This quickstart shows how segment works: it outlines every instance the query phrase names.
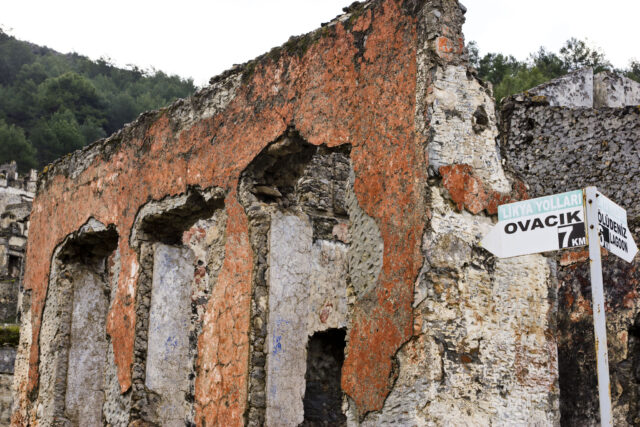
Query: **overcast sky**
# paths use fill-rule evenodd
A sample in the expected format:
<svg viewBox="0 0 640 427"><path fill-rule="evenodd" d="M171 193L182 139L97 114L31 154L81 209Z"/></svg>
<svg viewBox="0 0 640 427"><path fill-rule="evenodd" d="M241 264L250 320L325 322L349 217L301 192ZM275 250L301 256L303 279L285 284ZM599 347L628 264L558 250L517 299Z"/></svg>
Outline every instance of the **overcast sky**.
<svg viewBox="0 0 640 427"><path fill-rule="evenodd" d="M209 78L227 69L235 63L245 62L283 43L291 36L309 32L335 17L351 0L113 0L106 1L78 0L0 0L0 27L20 39L47 46L64 53L74 51L94 59L108 56L116 65L134 64L142 68L154 67L168 73L193 78L198 85L204 85ZM640 47L637 22L640 17L640 0L471 0L462 0L468 11L464 30L467 41L476 40L482 53L491 52L509 53L522 60L541 46L556 52L569 37L586 38L594 45L600 47L615 67L627 67L631 58L640 58Z"/></svg>

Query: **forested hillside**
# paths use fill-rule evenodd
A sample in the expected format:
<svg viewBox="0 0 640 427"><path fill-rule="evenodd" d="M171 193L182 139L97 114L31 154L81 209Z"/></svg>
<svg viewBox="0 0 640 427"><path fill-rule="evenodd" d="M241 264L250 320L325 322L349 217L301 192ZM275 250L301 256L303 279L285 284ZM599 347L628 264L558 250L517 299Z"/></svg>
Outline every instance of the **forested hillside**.
<svg viewBox="0 0 640 427"><path fill-rule="evenodd" d="M483 56L479 56L479 46L474 42L470 42L468 46L471 64L477 69L480 78L493 84L495 100L499 101L504 97L524 91L545 82L584 67L593 67L595 72L606 70L615 71L623 74L630 78L640 82L640 62L636 60L631 60L628 68L623 70L615 70L606 57L605 53L590 45L587 41L570 38L563 46L558 53L550 52L541 46L537 52L531 53L527 61L519 61L514 56L497 53L488 53Z"/></svg>
<svg viewBox="0 0 640 427"><path fill-rule="evenodd" d="M22 170L34 167L41 167L62 156L98 139L109 135L137 117L138 113L168 105L177 98L189 96L195 89L193 82L159 72L147 72L134 67L130 69L120 69L103 60L93 61L78 54L61 54L53 50L16 39L0 30L0 164L15 159Z"/></svg>
<svg viewBox="0 0 640 427"><path fill-rule="evenodd" d="M41 168L55 159L114 132L142 112L166 106L176 99L189 96L195 89L193 81L167 75L159 71L149 72L133 66L128 69L117 68L105 60L93 61L78 54L62 54L50 49L16 39L0 30L0 163L16 160L23 171L32 167ZM556 53L548 51L542 47L525 61L519 61L513 56L500 53L490 53L480 56L477 44L473 41L468 44L471 64L478 70L480 78L492 82L496 100L527 89L585 66L592 66L596 72L614 69L603 52L583 41L572 38ZM640 61L634 60L626 70L614 70L640 82Z"/></svg>

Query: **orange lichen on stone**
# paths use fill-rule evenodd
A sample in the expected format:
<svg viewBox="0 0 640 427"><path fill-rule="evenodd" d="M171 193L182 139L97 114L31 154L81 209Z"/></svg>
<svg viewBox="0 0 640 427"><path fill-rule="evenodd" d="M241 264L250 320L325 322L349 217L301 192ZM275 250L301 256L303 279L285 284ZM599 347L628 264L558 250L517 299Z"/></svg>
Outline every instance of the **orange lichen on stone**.
<svg viewBox="0 0 640 427"><path fill-rule="evenodd" d="M583 262L589 259L589 250L580 250L578 251L562 251L560 258L560 266L566 266L571 265L577 263Z"/></svg>
<svg viewBox="0 0 640 427"><path fill-rule="evenodd" d="M496 214L499 205L529 198L528 197L524 184L518 181L514 185L514 189L511 194L503 194L490 189L483 183L481 179L474 174L471 166L464 164L457 164L439 167L439 171L443 180L443 186L448 192L457 209L461 210L465 209L473 214L477 214L485 210L490 214Z"/></svg>
<svg viewBox="0 0 640 427"><path fill-rule="evenodd" d="M589 252L587 248L582 250L566 250L561 252L560 259L560 265L564 267L565 266L569 266L574 264L578 264L587 261L589 258ZM608 252L606 249L601 247L601 257L605 258L604 257L608 256Z"/></svg>
<svg viewBox="0 0 640 427"><path fill-rule="evenodd" d="M218 186L226 191L225 207L228 211L224 262L206 312L203 332L198 340L197 373L195 400L197 425L242 425L247 401L248 342L253 256L248 237L248 220L235 194L241 172L270 143L292 126L311 144L334 146L348 143L352 145L351 157L356 177L354 187L361 208L376 221L384 242L383 268L378 282L369 294L355 304L342 378L343 389L354 401L360 414L381 409L392 384L392 356L412 336L412 313L413 285L423 262L420 247L425 219L426 165L421 140L416 133L414 121L416 84L416 17L404 14L399 0L379 2L355 21L354 28L368 32L365 46L359 48L353 36L339 21L305 51L304 56L285 52L277 58L263 58L237 90L233 99L224 110L176 132L169 110L147 115L125 131L111 149L95 156L77 176L69 176L54 167L34 202L25 283L32 292L32 339L28 383L21 385L21 403L38 387L39 349L38 345L52 254L61 241L92 217L118 230L121 267L117 291L108 316L107 333L111 336L121 391L130 389L136 318L135 303L139 268L138 254L130 245L130 234L137 212L146 202L184 193L189 186Z"/></svg>

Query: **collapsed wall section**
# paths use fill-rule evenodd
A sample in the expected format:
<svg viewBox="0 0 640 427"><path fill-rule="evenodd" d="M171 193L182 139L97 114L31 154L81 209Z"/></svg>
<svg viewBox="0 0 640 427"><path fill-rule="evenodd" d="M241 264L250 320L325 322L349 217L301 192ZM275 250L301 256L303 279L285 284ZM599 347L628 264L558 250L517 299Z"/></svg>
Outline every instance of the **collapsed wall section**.
<svg viewBox="0 0 640 427"><path fill-rule="evenodd" d="M639 161L640 110L637 106L592 108L562 107L553 106L545 97L532 97L522 94L506 100L502 106L502 130L501 151L507 167L529 184L530 196L535 197L583 188L590 185L596 186L602 193L627 210L629 229L637 242L640 235L640 206L637 189L640 184L638 173ZM558 337L561 421L566 425L593 425L599 418L591 293L587 250L558 253ZM639 379L635 369L638 364L637 321L640 308L638 301L638 261L628 264L613 255L603 257L603 273L614 424L637 424L640 420L637 402ZM609 87L601 87L598 98L607 98L607 89L620 102L620 91L624 92L624 86L615 87L622 80L606 75Z"/></svg>

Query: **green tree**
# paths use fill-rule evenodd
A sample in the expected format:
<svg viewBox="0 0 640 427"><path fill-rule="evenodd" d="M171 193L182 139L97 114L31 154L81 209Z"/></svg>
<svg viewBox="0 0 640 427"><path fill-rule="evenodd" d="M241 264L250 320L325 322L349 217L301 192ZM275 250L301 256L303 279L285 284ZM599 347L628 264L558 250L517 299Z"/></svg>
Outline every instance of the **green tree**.
<svg viewBox="0 0 640 427"><path fill-rule="evenodd" d="M72 111L78 120L83 122L90 117L100 121L104 118L103 106L99 95L95 88L88 79L73 72L68 72L60 76L45 80L39 87L40 106L46 112L51 114L64 109Z"/></svg>
<svg viewBox="0 0 640 427"><path fill-rule="evenodd" d="M527 90L533 87L576 70L586 67L592 67L595 72L613 69L604 53L597 48L590 45L585 41L574 38L569 38L557 54L549 51L542 47L530 55L527 61L519 61L511 55L505 55L498 53L490 53L480 56L477 43L471 42L467 45L471 64L478 70L479 77L494 84L494 97L499 101L504 97ZM631 78L640 80L640 65L636 60L625 73Z"/></svg>
<svg viewBox="0 0 640 427"><path fill-rule="evenodd" d="M514 94L522 92L545 82L549 80L549 77L543 73L540 69L536 67L526 68L521 70L514 75L507 75L499 84L494 87L494 98L499 102L505 97Z"/></svg>
<svg viewBox="0 0 640 427"><path fill-rule="evenodd" d="M44 119L40 120L34 127L30 138L38 153L38 160L41 165L49 163L57 158L81 148L84 146L85 140L80 127L75 117L71 111L64 109L53 114L49 120Z"/></svg>
<svg viewBox="0 0 640 427"><path fill-rule="evenodd" d="M565 61L556 54L547 50L543 47L540 47L538 51L529 55L529 60L531 67L525 67L528 68L536 68L547 79L551 79L559 77L566 74L569 70Z"/></svg>
<svg viewBox="0 0 640 427"><path fill-rule="evenodd" d="M34 56L28 44L20 42L5 33L0 28L0 84L7 85L12 83L23 65L33 62Z"/></svg>
<svg viewBox="0 0 640 427"><path fill-rule="evenodd" d="M596 73L605 70L609 70L612 68L611 64L606 58L605 54L595 47L588 45L586 41L573 38L569 38L560 50L560 55L568 71L574 71L586 67L592 67Z"/></svg>
<svg viewBox="0 0 640 427"><path fill-rule="evenodd" d="M17 161L19 169L23 172L31 168L37 167L36 151L26 138L23 130L13 125L9 125L5 122L0 120L0 163L7 163L13 160Z"/></svg>
<svg viewBox="0 0 640 427"><path fill-rule="evenodd" d="M636 60L632 60L630 63L629 69L625 72L626 77L627 77L634 80L638 82L640 82L640 61Z"/></svg>

